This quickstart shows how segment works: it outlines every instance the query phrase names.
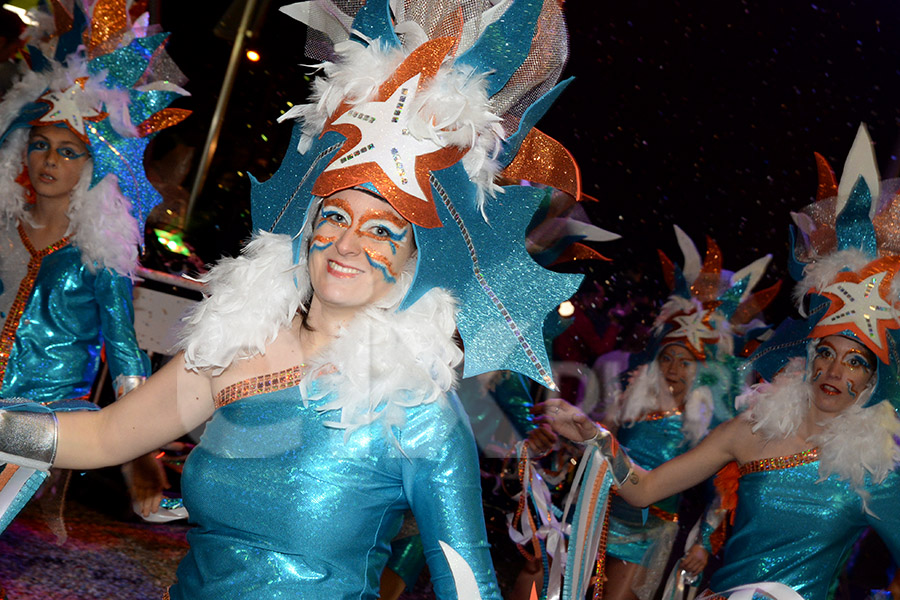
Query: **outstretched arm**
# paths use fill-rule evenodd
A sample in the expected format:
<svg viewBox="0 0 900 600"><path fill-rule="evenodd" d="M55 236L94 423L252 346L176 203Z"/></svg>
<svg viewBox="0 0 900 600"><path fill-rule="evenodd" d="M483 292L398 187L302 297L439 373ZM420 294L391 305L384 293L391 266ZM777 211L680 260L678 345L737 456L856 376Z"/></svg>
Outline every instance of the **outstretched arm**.
<svg viewBox="0 0 900 600"><path fill-rule="evenodd" d="M184 369L183 355L179 354L142 385L101 411L86 411L58 414L58 444L54 466L63 468L88 469L121 464L160 447L197 427L212 415L214 407L210 389L210 381L207 377Z"/></svg>
<svg viewBox="0 0 900 600"><path fill-rule="evenodd" d="M737 420L732 420L718 427L697 447L650 471L645 470L632 463L633 473L618 486L620 495L628 502L636 506L647 506L691 487L714 475L720 468L734 459L733 440L736 431L747 425ZM609 440L607 431L594 423L579 409L560 399L552 399L535 407L536 422L550 426L555 432L577 442L600 441ZM606 459L617 459L624 452L613 439Z"/></svg>

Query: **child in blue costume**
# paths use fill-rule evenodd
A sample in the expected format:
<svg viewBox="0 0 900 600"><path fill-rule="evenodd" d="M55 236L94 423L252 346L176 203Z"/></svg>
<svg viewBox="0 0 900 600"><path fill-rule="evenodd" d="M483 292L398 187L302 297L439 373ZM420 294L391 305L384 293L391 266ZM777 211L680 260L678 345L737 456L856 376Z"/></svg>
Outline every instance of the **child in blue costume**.
<svg viewBox="0 0 900 600"><path fill-rule="evenodd" d="M208 420L203 438L185 463L182 481L185 504L196 526L189 534L190 548L167 595L173 599L377 598L379 579L406 510L415 515L437 597L499 599L484 528L476 448L468 423L453 392L456 365L463 359L455 337L457 329L465 348L465 376L508 368L552 387L541 328L545 315L576 290L581 277L550 272L533 262L524 248L525 229L544 192L532 186L496 187L493 181L505 168L547 183L548 149L569 168L563 148L531 127L561 89L543 70L539 84L521 87L532 67L554 70L560 44L543 44L522 32L565 35L558 3L519 0L474 14L456 2L397 5L392 16L387 2L369 1L346 21L314 2L281 9L327 29L338 53L315 84L314 103L294 107L283 118L301 118L285 158L273 179L253 187L253 223L260 229L241 257L221 261L207 276L206 297L187 318L178 355L138 389L102 411L55 415L0 411L0 452L40 467L52 463L87 468L120 462L179 436Z"/></svg>
<svg viewBox="0 0 900 600"><path fill-rule="evenodd" d="M138 347L133 324L132 287L146 214L161 198L145 178L142 161L148 137L161 127L148 120L179 94L170 91L140 92L133 90L135 63L125 74L116 61L133 56L137 47L161 47L165 37L137 38L125 19L123 2L121 30L91 31L79 9L69 32L61 31L51 55L45 41L31 39L31 69L6 95L0 107L0 250L0 323L0 398L23 398L56 410L95 409L88 400L99 366L103 347L118 398L141 383L149 373L149 360ZM158 505L165 477L151 455L134 463L131 494L149 510ZM0 522L1 531L45 474L38 472L24 481L21 472L13 484L25 487ZM109 46L109 38L117 35L135 42ZM87 46L79 51L83 26L87 32ZM100 2L95 9L103 14L110 2ZM151 82L152 67L140 85Z"/></svg>
<svg viewBox="0 0 900 600"><path fill-rule="evenodd" d="M896 560L900 555L900 431L897 350L898 346L897 289L892 283L900 267L900 248L889 233L898 221L896 185L879 181L870 139L862 126L837 186L826 164L820 164L819 200L794 217L801 234L796 243L792 273L801 280L796 294L808 308L805 322L786 321L752 358L756 369L772 383L757 384L749 394L750 408L742 415L720 426L693 450L648 472L632 464L608 433L568 407L543 406L545 418L560 433L577 440L591 440L600 447L618 476L621 496L638 507L699 482L729 464L722 476L733 478L723 489L737 488L734 527L724 549L723 565L711 578L710 589L722 598L738 591L748 598L756 589L775 598L827 599L834 596L837 579L853 546L868 526L877 531Z"/></svg>

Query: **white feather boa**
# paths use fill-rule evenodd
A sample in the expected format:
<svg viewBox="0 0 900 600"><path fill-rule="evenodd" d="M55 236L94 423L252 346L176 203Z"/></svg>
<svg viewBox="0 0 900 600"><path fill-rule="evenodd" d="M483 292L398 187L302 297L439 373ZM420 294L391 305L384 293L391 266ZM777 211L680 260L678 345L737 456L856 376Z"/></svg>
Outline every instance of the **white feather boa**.
<svg viewBox="0 0 900 600"><path fill-rule="evenodd" d="M619 425L625 425L637 422L648 413L660 410L664 400L672 398L656 360L640 366L631 377L625 391L617 395L615 402L607 414L607 418ZM692 389L688 394L683 412L682 430L689 445L694 446L708 434L713 412L712 390L705 386Z"/></svg>
<svg viewBox="0 0 900 600"><path fill-rule="evenodd" d="M867 495L864 488L866 474L870 475L873 483L878 484L900 464L900 448L896 440L900 438L900 421L889 402L883 402L868 408L861 408L861 400L829 421L823 432L809 438L819 449L819 475L823 480L833 474L849 482L865 502ZM806 379L806 360L796 357L772 382L755 385L748 394L751 408L743 414L752 425L753 431L761 434L766 439L782 439L794 434L803 422L810 402L810 388Z"/></svg>
<svg viewBox="0 0 900 600"><path fill-rule="evenodd" d="M301 383L306 401L324 400L318 411L341 409L341 420L328 425L351 431L378 420L386 427L403 424L406 407L438 401L456 384L456 369L463 357L454 340L456 305L451 295L440 289L432 289L404 312L397 309L411 282L415 263L412 259L389 294L360 313L324 351L307 363L309 376ZM292 246L290 237L260 232L250 241L240 257L224 259L206 274L205 299L186 317L177 347L184 351L187 368L220 373L234 361L264 353L267 345L289 327L295 314L307 303L311 294L305 257L296 265L292 264Z"/></svg>
<svg viewBox="0 0 900 600"><path fill-rule="evenodd" d="M310 292L308 278L298 276L306 271L305 253L301 253L302 259L298 265L293 265L291 240L288 236L259 232L244 248L240 257L223 259L200 280L205 283L204 298L183 319L184 325L179 334L176 349L184 351L187 369L208 371L217 376L234 361L264 353L266 346L274 340L280 331L289 327L296 312L308 298Z"/></svg>

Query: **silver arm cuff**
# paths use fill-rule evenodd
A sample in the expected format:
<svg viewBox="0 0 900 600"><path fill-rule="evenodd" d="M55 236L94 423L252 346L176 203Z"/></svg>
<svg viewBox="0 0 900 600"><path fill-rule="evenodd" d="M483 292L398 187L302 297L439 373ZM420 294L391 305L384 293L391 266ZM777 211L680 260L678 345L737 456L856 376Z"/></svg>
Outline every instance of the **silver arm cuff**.
<svg viewBox="0 0 900 600"><path fill-rule="evenodd" d="M117 400L138 387L146 380L146 377L133 375L120 375L115 378L113 384Z"/></svg>
<svg viewBox="0 0 900 600"><path fill-rule="evenodd" d="M56 457L58 434L58 420L53 412L0 411L0 460L26 467L47 471L52 465Z"/></svg>
<svg viewBox="0 0 900 600"><path fill-rule="evenodd" d="M632 462L615 438L606 428L598 425L597 432L594 437L587 440L583 443L595 446L599 449L601 454L607 462L616 485L620 486L627 481L634 471Z"/></svg>

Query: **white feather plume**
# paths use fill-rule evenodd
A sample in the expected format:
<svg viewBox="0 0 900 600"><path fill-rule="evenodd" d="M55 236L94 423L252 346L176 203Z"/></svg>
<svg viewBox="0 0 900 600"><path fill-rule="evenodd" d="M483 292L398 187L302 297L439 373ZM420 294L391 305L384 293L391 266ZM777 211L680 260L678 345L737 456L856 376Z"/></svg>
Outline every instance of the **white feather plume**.
<svg viewBox="0 0 900 600"><path fill-rule="evenodd" d="M292 263L292 246L290 236L259 232L245 247L240 257L222 259L201 279L206 285L203 298L183 320L184 325L175 348L184 351L186 367L193 370L208 370L215 376L236 360L264 353L267 345L275 339L280 331L290 327L291 321L302 304L310 296L305 257L297 266Z"/></svg>
<svg viewBox="0 0 900 600"><path fill-rule="evenodd" d="M752 423L753 433L759 433L765 440L782 439L794 434L802 423L808 409L810 388L806 381L806 360L802 358L793 358L783 371L776 376L772 382L765 382L752 386L744 401L751 407L742 415Z"/></svg>
<svg viewBox="0 0 900 600"><path fill-rule="evenodd" d="M683 414L683 421L682 430L686 440L691 447L699 443L709 433L709 429L714 413L714 405L713 392L707 385L691 389L687 397Z"/></svg>
<svg viewBox="0 0 900 600"><path fill-rule="evenodd" d="M672 398L667 386L663 382L663 377L656 360L652 360L636 369L629 379L628 384L624 391L616 395L615 403L607 410L607 419L619 425L638 421L643 415L659 409L663 400Z"/></svg>
<svg viewBox="0 0 900 600"><path fill-rule="evenodd" d="M67 214L70 220L68 232L72 243L81 250L83 264L93 273L99 268L108 268L126 277L132 277L138 262L138 248L142 245L141 228L137 220L131 213L131 201L120 192L115 175L109 174L91 189L92 162L88 161L77 185L73 189Z"/></svg>
<svg viewBox="0 0 900 600"><path fill-rule="evenodd" d="M326 400L316 409L323 411L341 409L341 417L339 422L325 422L329 426L346 429L347 435L358 428L379 420L386 429L405 423L405 408L442 400L456 382L457 373L454 367L462 361L462 353L454 342L456 304L451 295L440 288L433 288L405 311L396 310L401 294L393 306L371 306L358 315L326 350L309 363L310 376L300 384L308 401Z"/></svg>
<svg viewBox="0 0 900 600"><path fill-rule="evenodd" d="M835 278L840 272L848 270L857 271L869 263L873 259L858 249L847 249L824 256L805 266L803 279L794 288L794 299L797 305L802 305L803 297L813 289L821 290L834 282Z"/></svg>

